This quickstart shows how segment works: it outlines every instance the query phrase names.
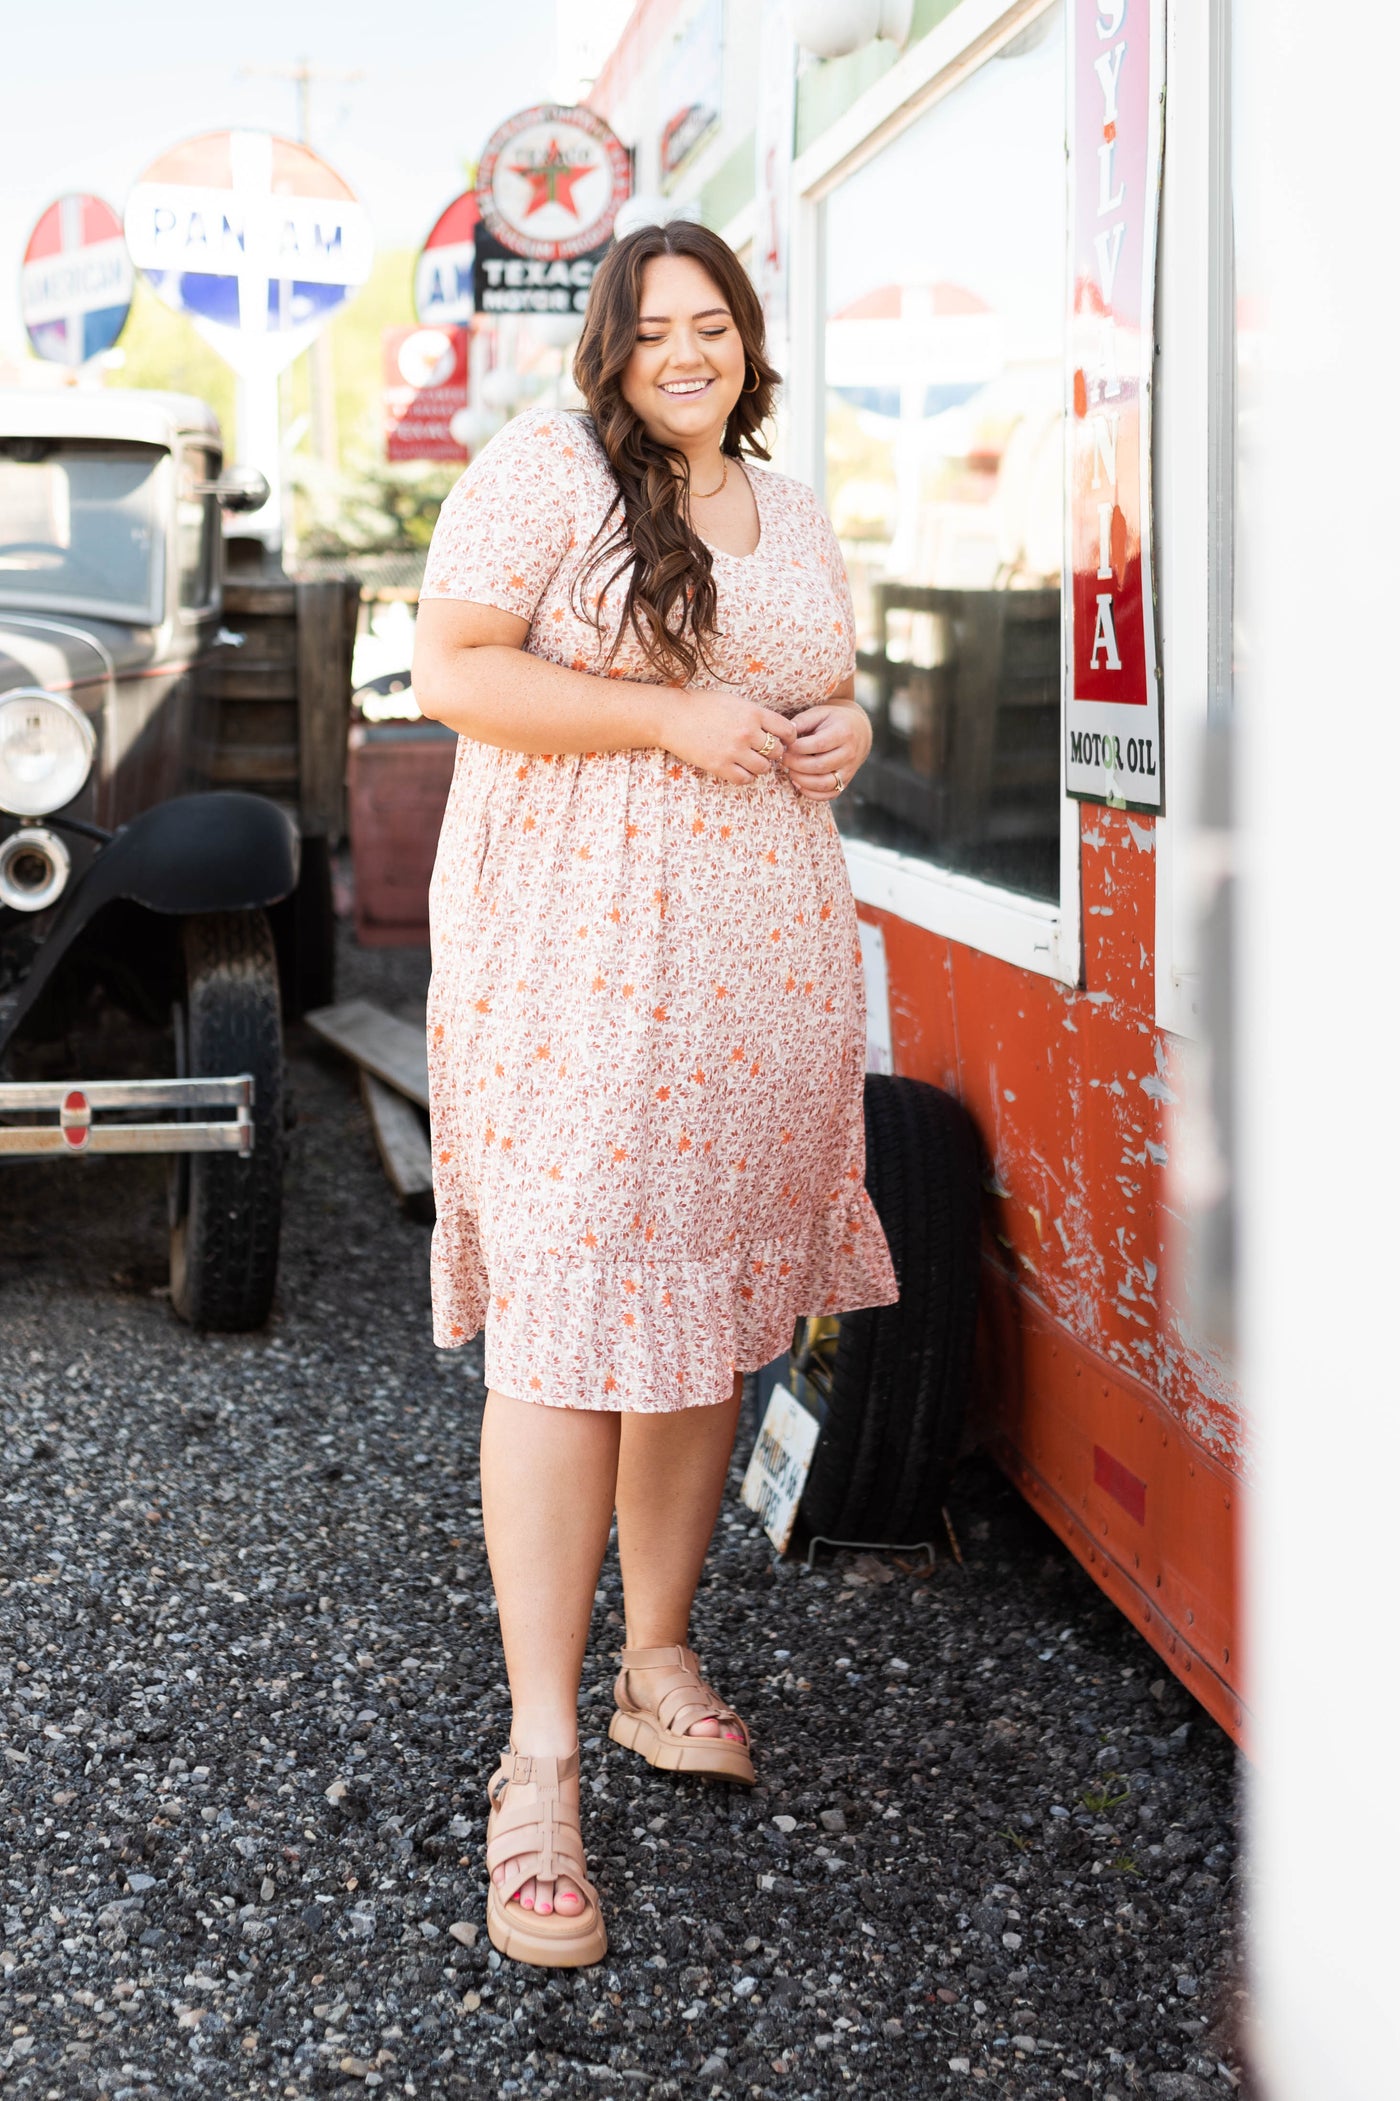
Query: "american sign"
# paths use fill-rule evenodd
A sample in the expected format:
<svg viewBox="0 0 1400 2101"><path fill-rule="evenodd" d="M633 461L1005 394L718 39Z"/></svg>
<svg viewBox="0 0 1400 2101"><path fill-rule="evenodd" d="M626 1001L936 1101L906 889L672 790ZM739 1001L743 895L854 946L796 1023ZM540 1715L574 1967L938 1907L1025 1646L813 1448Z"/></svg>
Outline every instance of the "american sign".
<svg viewBox="0 0 1400 2101"><path fill-rule="evenodd" d="M1160 680L1156 653L1151 540L1151 404L1156 236L1162 146L1163 10L1159 0L1073 0L1071 12L1071 399L1068 488L1072 604L1069 690L1066 707L1066 787L1071 796L1149 811L1161 810L1163 787Z"/></svg>
<svg viewBox="0 0 1400 2101"><path fill-rule="evenodd" d="M25 251L21 281L21 312L33 348L40 357L76 368L116 344L129 312L134 274L117 214L101 198L85 193L68 193L47 208L34 227Z"/></svg>

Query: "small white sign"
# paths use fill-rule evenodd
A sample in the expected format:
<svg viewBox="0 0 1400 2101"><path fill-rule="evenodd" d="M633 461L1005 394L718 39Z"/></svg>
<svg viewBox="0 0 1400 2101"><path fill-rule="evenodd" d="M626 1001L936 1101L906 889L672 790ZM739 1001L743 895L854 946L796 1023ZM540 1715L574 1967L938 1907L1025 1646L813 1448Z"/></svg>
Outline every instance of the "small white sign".
<svg viewBox="0 0 1400 2101"><path fill-rule="evenodd" d="M742 1502L757 1513L769 1538L780 1553L786 1551L819 1434L819 1422L781 1383L774 1387L742 1485Z"/></svg>
<svg viewBox="0 0 1400 2101"><path fill-rule="evenodd" d="M893 1074L894 1064L888 969L883 930L879 925L860 919L858 929L864 981L867 1043L866 1072Z"/></svg>

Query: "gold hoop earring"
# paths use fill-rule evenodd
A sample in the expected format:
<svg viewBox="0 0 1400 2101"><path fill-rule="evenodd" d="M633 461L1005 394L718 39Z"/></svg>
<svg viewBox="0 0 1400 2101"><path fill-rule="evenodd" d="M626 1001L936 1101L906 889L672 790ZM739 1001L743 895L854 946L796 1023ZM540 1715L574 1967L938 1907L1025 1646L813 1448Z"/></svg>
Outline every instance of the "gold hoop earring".
<svg viewBox="0 0 1400 2101"><path fill-rule="evenodd" d="M746 395L756 393L762 384L761 377L755 368L753 384L744 386L740 391Z"/></svg>

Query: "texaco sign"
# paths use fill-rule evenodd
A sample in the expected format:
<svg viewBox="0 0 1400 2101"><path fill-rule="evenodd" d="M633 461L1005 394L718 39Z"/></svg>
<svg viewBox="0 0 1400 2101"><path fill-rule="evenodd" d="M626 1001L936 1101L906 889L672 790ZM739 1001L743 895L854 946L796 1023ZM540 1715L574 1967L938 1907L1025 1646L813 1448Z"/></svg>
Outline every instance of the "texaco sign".
<svg viewBox="0 0 1400 2101"><path fill-rule="evenodd" d="M482 219L498 243L518 256L545 263L566 261L602 247L609 239L617 211L630 192L631 178L628 153L606 124L586 108L541 104L503 122L487 143L479 168L477 190Z"/></svg>

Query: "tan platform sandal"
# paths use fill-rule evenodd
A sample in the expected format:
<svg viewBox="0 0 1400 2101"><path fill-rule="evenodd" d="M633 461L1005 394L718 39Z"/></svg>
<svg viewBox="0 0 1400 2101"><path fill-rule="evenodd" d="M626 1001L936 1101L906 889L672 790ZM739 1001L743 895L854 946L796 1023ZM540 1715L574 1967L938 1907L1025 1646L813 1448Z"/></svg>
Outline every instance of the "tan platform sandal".
<svg viewBox="0 0 1400 2101"><path fill-rule="evenodd" d="M702 1678L698 1657L687 1647L680 1645L654 1648L623 1648L622 1668L615 1682L616 1708L609 1727L610 1738L640 1754L655 1768L753 1785L756 1779L747 1726ZM687 1733L697 1721L707 1718L739 1730L739 1740Z"/></svg>
<svg viewBox="0 0 1400 2101"><path fill-rule="evenodd" d="M487 1928L490 1941L504 1956L534 1966L570 1968L596 1964L606 1955L608 1943L597 1890L588 1879L578 1820L562 1807L559 1784L576 1776L580 1767L577 1749L563 1758L529 1756L508 1748L487 1792L490 1803L486 1852L488 1872ZM573 1882L584 1898L584 1909L573 1914L527 1912L513 1899L531 1877L552 1882L562 1876ZM503 1882L497 1885L493 1872L503 1864L507 1870Z"/></svg>

